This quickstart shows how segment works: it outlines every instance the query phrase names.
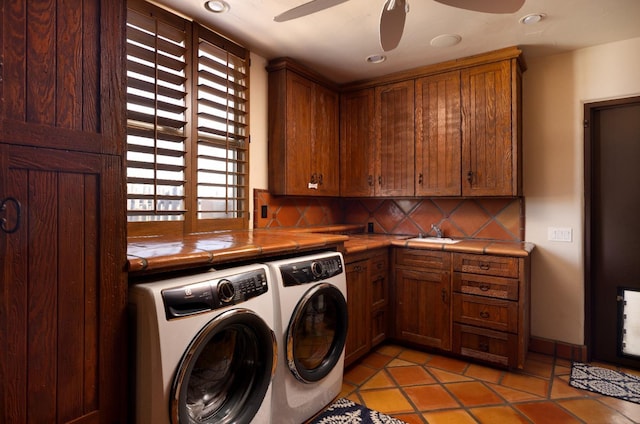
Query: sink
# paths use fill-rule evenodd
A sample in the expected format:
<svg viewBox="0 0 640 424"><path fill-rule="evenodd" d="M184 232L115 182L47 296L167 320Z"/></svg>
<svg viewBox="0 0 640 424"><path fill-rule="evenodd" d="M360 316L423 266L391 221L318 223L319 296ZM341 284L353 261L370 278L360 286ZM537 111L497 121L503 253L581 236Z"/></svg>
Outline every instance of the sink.
<svg viewBox="0 0 640 424"><path fill-rule="evenodd" d="M462 240L456 240L451 238L443 237L415 237L417 238L412 238L405 240L407 241L416 242L429 243L452 244L454 244L459 242Z"/></svg>

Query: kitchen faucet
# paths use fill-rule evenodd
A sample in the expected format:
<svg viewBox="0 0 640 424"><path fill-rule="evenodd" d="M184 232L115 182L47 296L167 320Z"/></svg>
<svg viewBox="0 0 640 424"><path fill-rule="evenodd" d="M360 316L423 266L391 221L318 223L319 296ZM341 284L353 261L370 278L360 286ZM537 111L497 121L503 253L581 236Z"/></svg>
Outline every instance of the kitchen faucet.
<svg viewBox="0 0 640 424"><path fill-rule="evenodd" d="M431 224L431 230L436 232L436 237L441 238L443 237L443 233L441 229L438 225L434 224Z"/></svg>

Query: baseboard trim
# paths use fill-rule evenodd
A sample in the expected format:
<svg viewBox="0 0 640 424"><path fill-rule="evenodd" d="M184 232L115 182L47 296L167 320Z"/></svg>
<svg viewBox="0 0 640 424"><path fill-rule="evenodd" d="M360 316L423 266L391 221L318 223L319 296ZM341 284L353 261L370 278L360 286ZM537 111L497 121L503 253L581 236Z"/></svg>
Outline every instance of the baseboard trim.
<svg viewBox="0 0 640 424"><path fill-rule="evenodd" d="M531 336L528 348L529 351L553 356L557 358L573 361L587 362L587 349L585 345L576 345L554 340L532 337Z"/></svg>

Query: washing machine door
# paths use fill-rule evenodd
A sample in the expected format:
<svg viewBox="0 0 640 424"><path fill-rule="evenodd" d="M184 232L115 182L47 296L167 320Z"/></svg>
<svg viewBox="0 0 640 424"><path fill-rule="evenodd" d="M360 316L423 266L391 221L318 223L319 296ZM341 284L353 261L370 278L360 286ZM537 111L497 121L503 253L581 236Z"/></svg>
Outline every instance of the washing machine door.
<svg viewBox="0 0 640 424"><path fill-rule="evenodd" d="M273 332L261 318L250 310L242 309L233 309L216 316L200 331L183 356L174 378L170 408L171 424L229 423L240 424L250 423L260 408L267 392L275 369L277 351L275 336Z"/></svg>
<svg viewBox="0 0 640 424"><path fill-rule="evenodd" d="M334 368L343 354L346 339L348 323L347 307L345 298L336 286L326 283L321 283L314 286L306 292L295 308L287 330L286 338L287 348L287 361L289 368L295 377L302 382L311 383L319 381L328 375Z"/></svg>

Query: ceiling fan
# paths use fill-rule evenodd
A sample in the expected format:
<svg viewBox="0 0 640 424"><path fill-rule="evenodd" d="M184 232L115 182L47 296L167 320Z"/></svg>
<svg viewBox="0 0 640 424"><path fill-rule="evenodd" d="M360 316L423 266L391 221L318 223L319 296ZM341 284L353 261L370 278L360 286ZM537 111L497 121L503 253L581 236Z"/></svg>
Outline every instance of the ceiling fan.
<svg viewBox="0 0 640 424"><path fill-rule="evenodd" d="M408 0L385 0L380 19L380 42L384 51L389 51L397 47L401 39L407 14L409 10ZM517 12L523 5L525 0L493 0L489 1L467 0L434 0L440 3L458 8L480 12L504 14ZM343 3L349 0L313 0L286 11L273 18L277 22L282 22L302 17Z"/></svg>

